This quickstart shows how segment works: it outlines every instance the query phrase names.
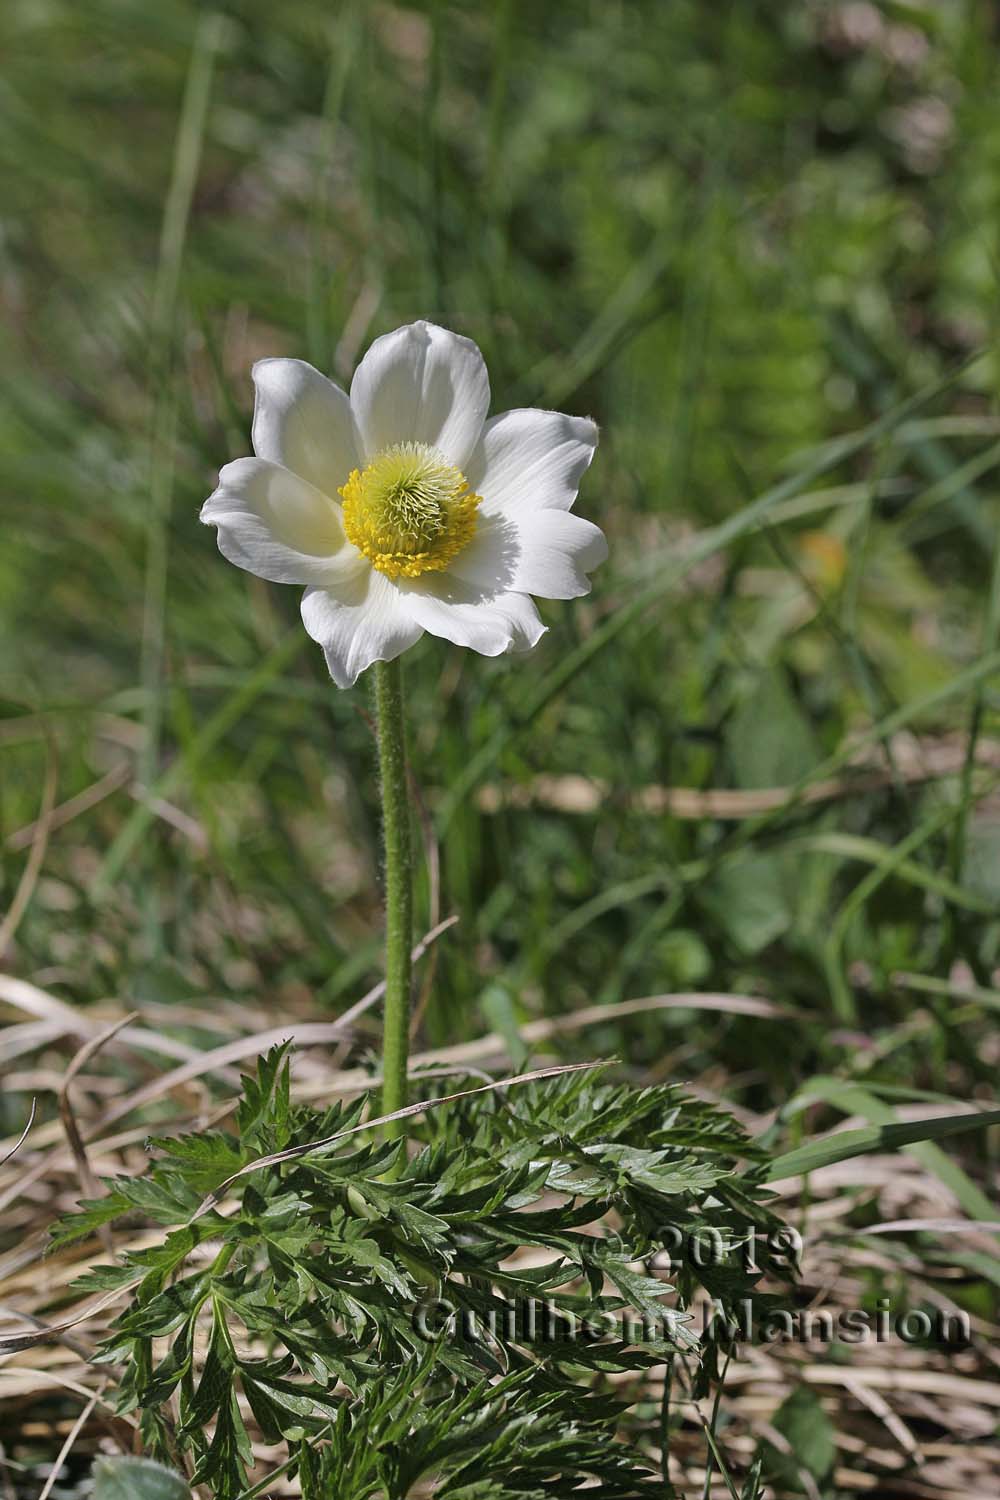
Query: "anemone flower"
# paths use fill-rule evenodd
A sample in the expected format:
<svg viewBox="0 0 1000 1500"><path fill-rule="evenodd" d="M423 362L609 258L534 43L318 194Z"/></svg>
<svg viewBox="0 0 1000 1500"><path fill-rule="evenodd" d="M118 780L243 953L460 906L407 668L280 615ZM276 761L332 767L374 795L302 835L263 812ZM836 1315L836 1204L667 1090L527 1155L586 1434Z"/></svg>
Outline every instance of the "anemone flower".
<svg viewBox="0 0 1000 1500"><path fill-rule="evenodd" d="M566 600L589 592L588 573L608 555L604 536L596 526L570 512L596 446L598 430L591 420L538 409L515 409L487 419L491 391L484 359L473 341L421 320L375 340L355 372L349 395L311 366L294 358L267 358L255 364L254 453L226 465L200 519L218 528L218 546L228 561L268 581L305 585L300 609L306 630L323 648L334 682L348 688L371 663L392 661L426 632L489 656L533 647L545 630L531 596Z"/></svg>

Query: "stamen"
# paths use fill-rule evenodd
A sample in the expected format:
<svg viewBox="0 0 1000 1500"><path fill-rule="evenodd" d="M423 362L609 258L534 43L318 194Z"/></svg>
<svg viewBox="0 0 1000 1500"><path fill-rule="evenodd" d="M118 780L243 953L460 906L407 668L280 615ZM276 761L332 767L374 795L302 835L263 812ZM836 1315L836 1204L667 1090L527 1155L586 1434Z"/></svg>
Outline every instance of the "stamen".
<svg viewBox="0 0 1000 1500"><path fill-rule="evenodd" d="M344 529L348 538L378 570L390 577L418 577L422 572L443 570L472 538L476 528L476 512L482 498L470 491L465 476L428 445L407 441L384 449L361 471L354 469L339 492L343 500Z"/></svg>

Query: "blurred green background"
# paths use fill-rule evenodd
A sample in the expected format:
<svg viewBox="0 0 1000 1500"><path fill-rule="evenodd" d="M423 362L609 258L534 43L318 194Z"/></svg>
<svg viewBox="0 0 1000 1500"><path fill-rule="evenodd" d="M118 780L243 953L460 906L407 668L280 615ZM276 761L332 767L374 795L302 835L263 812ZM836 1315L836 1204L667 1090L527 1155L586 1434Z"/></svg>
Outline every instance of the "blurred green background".
<svg viewBox="0 0 1000 1500"><path fill-rule="evenodd" d="M414 769L440 840L441 893L422 875L418 922L457 912L461 922L443 941L421 1035L440 1042L576 1007L687 989L765 994L804 1013L798 1028L733 1015L615 1018L568 1045L717 1086L764 1109L824 1068L976 1099L993 1075L988 1002L952 1021L955 978L991 987L1000 931L1000 805L988 786L997 758L997 257L1000 169L996 8L987 3L627 3L363 5L232 3L211 11L184 0L6 0L0 19L0 154L4 177L0 277L7 330L0 381L3 876L8 968L72 1001L203 1006L224 995L275 1018L338 1013L378 975L380 922L375 784L364 687L341 694L297 624L298 590L265 585L224 564L196 515L221 463L249 451L250 363L262 355L300 355L345 381L372 336L420 316L473 336L488 358L496 408L537 403L597 417L603 439L579 506L608 532L613 555L586 601L542 606L550 631L532 657L487 661L426 638L407 658ZM823 799L736 800L734 816L673 817L666 789L801 788L842 774L850 734L868 734L866 779ZM29 869L39 808L75 798ZM713 533L770 490L764 514ZM922 1025L907 972L924 978Z"/></svg>

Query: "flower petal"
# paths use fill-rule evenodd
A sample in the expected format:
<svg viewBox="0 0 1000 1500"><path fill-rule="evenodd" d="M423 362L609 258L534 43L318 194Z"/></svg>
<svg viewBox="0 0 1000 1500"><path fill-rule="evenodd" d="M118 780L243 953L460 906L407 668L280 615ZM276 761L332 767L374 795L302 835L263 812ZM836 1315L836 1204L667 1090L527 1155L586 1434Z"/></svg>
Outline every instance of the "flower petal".
<svg viewBox="0 0 1000 1500"><path fill-rule="evenodd" d="M449 574L484 589L515 591L551 599L571 599L589 593L591 585L587 573L607 559L608 551L606 540L597 526L569 512L554 508L482 518L470 543L449 565Z"/></svg>
<svg viewBox="0 0 1000 1500"><path fill-rule="evenodd" d="M569 510L574 502L581 479L590 463L597 444L597 427L591 420L537 409L514 409L489 420L465 472L472 490L483 497L481 514L517 516L542 509Z"/></svg>
<svg viewBox="0 0 1000 1500"><path fill-rule="evenodd" d="M489 656L533 647L546 629L528 595L511 592L490 592L444 573L424 575L417 579L400 581L400 592L405 596L408 613L429 633Z"/></svg>
<svg viewBox="0 0 1000 1500"><path fill-rule="evenodd" d="M370 458L384 447L404 441L422 442L438 449L450 463L463 470L481 434L490 399L488 374L480 351L473 341L421 320L375 340L355 372L351 388L351 404L365 457Z"/></svg>
<svg viewBox="0 0 1000 1500"><path fill-rule="evenodd" d="M327 583L353 575L365 562L345 540L339 504L287 469L257 458L243 458L223 467L218 487L201 508L201 521L218 527L218 547L223 556L239 567L262 578L281 583Z"/></svg>
<svg viewBox="0 0 1000 1500"><path fill-rule="evenodd" d="M259 458L283 465L332 498L358 463L358 446L349 399L341 389L304 361L286 358L270 358L256 362L252 370L256 393L252 433L254 450Z"/></svg>
<svg viewBox="0 0 1000 1500"><path fill-rule="evenodd" d="M520 529L518 525L504 517L477 517L476 529L470 541L448 564L448 576L457 579L489 596L507 592L516 587L514 580L522 548Z"/></svg>
<svg viewBox="0 0 1000 1500"><path fill-rule="evenodd" d="M589 593L591 585L587 574L607 559L608 549L604 534L596 525L567 511L547 509L518 518L521 546L513 572L511 587L539 597L553 599L570 599Z"/></svg>
<svg viewBox="0 0 1000 1500"><path fill-rule="evenodd" d="M301 613L306 632L323 647L330 673L337 686L343 688L352 686L360 673L375 662L392 660L417 641L423 633L423 627L413 619L396 586L380 572L367 567L350 581L328 588L307 588L301 602Z"/></svg>

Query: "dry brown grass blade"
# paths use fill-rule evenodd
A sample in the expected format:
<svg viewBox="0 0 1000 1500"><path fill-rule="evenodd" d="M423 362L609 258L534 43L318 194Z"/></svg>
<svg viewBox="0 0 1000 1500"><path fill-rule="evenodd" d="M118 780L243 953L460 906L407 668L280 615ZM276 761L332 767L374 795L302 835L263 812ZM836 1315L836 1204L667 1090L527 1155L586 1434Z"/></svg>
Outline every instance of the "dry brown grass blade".
<svg viewBox="0 0 1000 1500"><path fill-rule="evenodd" d="M919 1393L977 1403L1000 1409L1000 1384L969 1377L959 1376L933 1368L903 1368L892 1366L851 1367L834 1364L815 1363L802 1366L797 1372L798 1377L811 1385L844 1386L848 1380L879 1390L896 1392ZM733 1383L760 1378L760 1370L742 1371L733 1366L726 1380Z"/></svg>
<svg viewBox="0 0 1000 1500"><path fill-rule="evenodd" d="M0 1355L18 1353L57 1339L74 1328L89 1321L126 1294L136 1282L132 1282L118 1288L59 1323L45 1325L32 1333L12 1334L0 1334ZM40 1321L32 1318L32 1323ZM142 1278L137 1274L136 1281ZM19 1314L27 1319L27 1315Z"/></svg>
<svg viewBox="0 0 1000 1500"><path fill-rule="evenodd" d="M875 1389L846 1377L844 1383L845 1387L856 1400L879 1418L902 1449L917 1463L923 1463L924 1459L920 1447L909 1430L885 1399Z"/></svg>
<svg viewBox="0 0 1000 1500"><path fill-rule="evenodd" d="M677 1009L691 1009L777 1020L793 1019L801 1013L789 1007L784 1007L764 997L688 992L645 997L613 1004L588 1007L565 1015L522 1023L518 1030L524 1044L534 1045L588 1026L634 1014ZM411 1057L411 1068L430 1066L451 1066L507 1056L507 1040L499 1034L490 1032L475 1040L429 1050ZM362 1069L357 1068L331 1074L324 1088L309 1083L299 1086L299 1097L310 1098L329 1090L346 1093L363 1091L377 1086L381 1079Z"/></svg>
<svg viewBox="0 0 1000 1500"><path fill-rule="evenodd" d="M70 1085L85 1064L132 1021L137 1018L138 1012L132 1012L83 1044L71 1061L64 1075L58 1098L59 1111L65 1134L76 1163L82 1196L94 1198L100 1195L100 1186L90 1166L82 1136L76 1121L70 1094ZM102 1225L101 1238L109 1254L113 1252L113 1243L109 1226Z"/></svg>
<svg viewBox="0 0 1000 1500"><path fill-rule="evenodd" d="M10 1475L10 1467L6 1455L6 1451L2 1442L0 1442L0 1481L3 1485L3 1492L4 1500L17 1500L17 1498Z"/></svg>
<svg viewBox="0 0 1000 1500"><path fill-rule="evenodd" d="M207 1196L189 1222L194 1222L213 1207L236 1181L254 1172L300 1158L327 1147L362 1131L370 1131L397 1120L411 1117L469 1096L508 1089L515 1086L553 1076L597 1068L606 1065L607 1059L581 1063L557 1065L490 1082L479 1087L412 1103L398 1110L378 1116L319 1140L262 1157L248 1164L229 1177Z"/></svg>
<svg viewBox="0 0 1000 1500"><path fill-rule="evenodd" d="M15 744L46 738L54 733L72 734L79 738L79 720L74 710L62 716L57 709L43 713L27 713L15 718L0 721L0 744ZM98 712L87 718L96 737L107 740L131 751L139 751L146 743L146 730L140 723L125 716Z"/></svg>
<svg viewBox="0 0 1000 1500"><path fill-rule="evenodd" d="M38 1500L48 1500L56 1483L62 1467L70 1453L76 1440L99 1401L107 1383L103 1381L90 1398L73 1424L55 1460Z"/></svg>
<svg viewBox="0 0 1000 1500"><path fill-rule="evenodd" d="M7 1065L17 1057L26 1053L36 1052L50 1041L58 1038L64 1034L64 1028L58 1023L36 1021L6 1026L0 1029L0 1065Z"/></svg>
<svg viewBox="0 0 1000 1500"><path fill-rule="evenodd" d="M333 1023L344 1032L360 1015L378 1001L385 993L385 981L381 980ZM415 964L423 957L437 940L441 936L459 922L458 914L453 914L442 921L438 921L414 946L411 952L411 962Z"/></svg>
<svg viewBox="0 0 1000 1500"><path fill-rule="evenodd" d="M478 793L479 810L493 814L507 807L521 809L536 806L567 814L593 814L610 802L623 802L651 815L666 814L682 820L742 820L789 806L822 803L861 792L882 790L897 777L910 785L961 774L967 752L962 738L922 744L903 734L891 742L898 773L871 764L871 751L860 757L853 772L816 782L804 789L782 786L747 789L718 788L704 789L650 785L636 789L616 788L610 784L576 774L537 776L525 785L503 787L488 783ZM1000 767L1000 741L979 738L974 758L977 766Z"/></svg>
<svg viewBox="0 0 1000 1500"><path fill-rule="evenodd" d="M184 836L201 855L207 854L209 847L209 841L207 833L200 823L191 815L162 797L154 795L149 789L135 782L129 788L129 794L133 800L147 808L153 816L172 827Z"/></svg>
<svg viewBox="0 0 1000 1500"><path fill-rule="evenodd" d="M32 1098L28 1120L19 1138L0 1160L0 1167L3 1167L14 1156L26 1139L32 1127L36 1113L36 1100Z"/></svg>
<svg viewBox="0 0 1000 1500"><path fill-rule="evenodd" d="M89 787L52 809L48 821L48 833L60 829L99 804L124 785L131 777L131 765L121 762ZM9 849L16 851L27 847L35 836L41 820L37 819L7 836L5 843Z"/></svg>
<svg viewBox="0 0 1000 1500"><path fill-rule="evenodd" d="M946 1234L967 1234L971 1236L1000 1232L1000 1221L991 1222L965 1219L933 1218L916 1218L892 1220L864 1226L864 1236L884 1234L927 1232Z"/></svg>
<svg viewBox="0 0 1000 1500"><path fill-rule="evenodd" d="M340 339L334 351L333 363L335 372L344 383L349 382L357 362L359 352L366 333L379 307L383 294L379 284L369 280L362 285L344 323Z"/></svg>
<svg viewBox="0 0 1000 1500"><path fill-rule="evenodd" d="M816 1481L810 1471L800 1464L789 1440L769 1422L761 1421L755 1425L758 1431L776 1450L795 1464L797 1475L803 1490L809 1500L822 1500ZM699 1410L698 1415L703 1424L707 1427L706 1420Z"/></svg>
<svg viewBox="0 0 1000 1500"><path fill-rule="evenodd" d="M98 1035L102 1029L101 1023L36 985L12 975L0 973L0 1001L28 1014L54 1028L45 1034L46 1041L67 1035ZM170 1057L195 1059L206 1055L199 1048L147 1028L129 1026L121 1038L133 1045ZM239 1077L233 1072L229 1080L238 1087ZM6 1036L11 1028L5 1028L1 1034Z"/></svg>
<svg viewBox="0 0 1000 1500"><path fill-rule="evenodd" d="M331 1022L291 1023L227 1043L206 1053L196 1053L189 1062L154 1080L105 1112L94 1131L102 1130L155 1099L208 1072L219 1072L229 1064L262 1054L273 1046L290 1039L301 1045L327 1044L342 1039L346 1031L359 1015L376 1003L385 991L384 981L380 981L340 1017ZM418 942L412 951L415 961L422 957L432 942L457 922L458 918L452 915Z"/></svg>
<svg viewBox="0 0 1000 1500"><path fill-rule="evenodd" d="M596 1004L565 1015L527 1023L519 1029L523 1041L541 1041L552 1036L577 1030L596 1023L631 1015L674 1009L688 1009L754 1017L762 1019L790 1020L803 1014L793 1008L780 1005L764 997L719 993L678 992L637 998L606 1006Z"/></svg>
<svg viewBox="0 0 1000 1500"><path fill-rule="evenodd" d="M45 858L58 783L58 757L54 739L49 735L49 753L39 815L35 823L29 853L10 906L0 926L0 956L6 952L29 905Z"/></svg>
<svg viewBox="0 0 1000 1500"><path fill-rule="evenodd" d="M42 1020L78 1026L82 1023L79 1013L70 1006L36 985L12 975L0 974L0 1000L14 1008Z"/></svg>

